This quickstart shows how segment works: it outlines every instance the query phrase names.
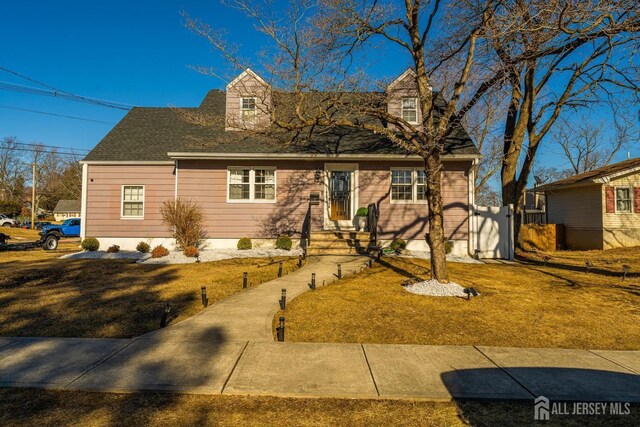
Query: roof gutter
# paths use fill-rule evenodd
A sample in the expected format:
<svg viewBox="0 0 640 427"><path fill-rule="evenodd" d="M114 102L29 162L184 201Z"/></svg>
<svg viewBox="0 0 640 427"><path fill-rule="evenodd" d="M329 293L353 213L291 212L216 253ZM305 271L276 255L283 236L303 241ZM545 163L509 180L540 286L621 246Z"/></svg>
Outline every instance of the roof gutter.
<svg viewBox="0 0 640 427"><path fill-rule="evenodd" d="M316 154L302 153L205 153L183 152L168 152L168 156L172 159L186 160L187 159L205 159L228 160L261 159L294 160L312 161L322 159L357 160L365 161L370 160L389 160L394 161L417 160L423 159L416 155L392 154L332 154L320 153ZM474 160L480 158L480 154L446 154L441 157L442 161L466 160Z"/></svg>
<svg viewBox="0 0 640 427"><path fill-rule="evenodd" d="M98 161L84 160L79 162L80 164L95 165L174 165L176 161L170 160L160 161L124 160L119 161L115 160Z"/></svg>

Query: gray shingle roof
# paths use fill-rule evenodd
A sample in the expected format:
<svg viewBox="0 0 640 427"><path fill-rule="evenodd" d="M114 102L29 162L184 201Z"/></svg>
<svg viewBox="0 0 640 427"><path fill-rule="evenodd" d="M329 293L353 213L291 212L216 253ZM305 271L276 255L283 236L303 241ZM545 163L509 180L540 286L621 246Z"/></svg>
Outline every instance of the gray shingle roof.
<svg viewBox="0 0 640 427"><path fill-rule="evenodd" d="M64 200L59 200L54 209L54 213L61 212L81 212L81 200L66 200L62 199Z"/></svg>
<svg viewBox="0 0 640 427"><path fill-rule="evenodd" d="M607 177L608 176L619 173L623 173L628 170L634 169L640 167L640 158L632 158L624 161L609 165L580 174L534 188L535 191L548 191L579 184L590 183L594 183L594 180Z"/></svg>
<svg viewBox="0 0 640 427"><path fill-rule="evenodd" d="M248 153L271 153L380 154L406 154L403 150L393 144L382 135L377 135L365 130L349 128L339 128L321 133L315 133L307 140L302 139L294 144L287 144L291 139L284 135L277 137L262 137L241 132L224 132L225 93L218 90L211 90L198 108L161 108L135 107L116 125L83 160L90 161L158 161L169 160L167 152ZM478 154L478 150L462 126L458 126L448 139L445 149L445 154Z"/></svg>

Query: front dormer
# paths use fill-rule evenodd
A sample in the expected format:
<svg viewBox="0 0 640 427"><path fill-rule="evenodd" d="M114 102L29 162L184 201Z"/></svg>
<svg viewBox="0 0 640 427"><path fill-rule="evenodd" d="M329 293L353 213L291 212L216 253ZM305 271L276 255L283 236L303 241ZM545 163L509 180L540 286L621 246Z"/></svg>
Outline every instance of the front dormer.
<svg viewBox="0 0 640 427"><path fill-rule="evenodd" d="M422 113L420 106L418 88L416 78L416 74L413 70L409 68L391 83L386 89L387 99L387 112L392 115L403 119L410 124L419 127L421 121Z"/></svg>
<svg viewBox="0 0 640 427"><path fill-rule="evenodd" d="M254 72L248 68L226 86L226 107L225 130L229 131L252 130L268 126L270 121L271 107L271 89L270 85Z"/></svg>

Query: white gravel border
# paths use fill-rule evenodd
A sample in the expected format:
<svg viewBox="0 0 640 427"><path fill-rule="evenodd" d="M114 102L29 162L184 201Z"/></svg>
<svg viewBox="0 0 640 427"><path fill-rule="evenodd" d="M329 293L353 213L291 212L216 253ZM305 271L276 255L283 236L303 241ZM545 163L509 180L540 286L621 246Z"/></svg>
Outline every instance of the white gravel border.
<svg viewBox="0 0 640 427"><path fill-rule="evenodd" d="M446 254L446 260L450 262L464 263L469 264L484 264L484 262L473 258L468 256L462 256L451 254ZM400 255L384 255L387 256L394 256L415 258L426 259L430 259L430 251L422 251L408 250L404 249Z"/></svg>
<svg viewBox="0 0 640 427"><path fill-rule="evenodd" d="M150 254L145 254L135 251L130 251L122 250L116 253L108 253L105 251L83 251L69 254L61 256L60 258L65 259L127 259L142 260L150 256Z"/></svg>
<svg viewBox="0 0 640 427"><path fill-rule="evenodd" d="M151 254L145 254L135 251L128 251L122 250L116 253L108 253L105 251L83 251L61 256L60 258L71 259L135 259L138 263L153 264L179 264L194 263L197 259L186 257L182 252L176 251L171 251L168 256L157 258L151 258ZM248 250L226 249L201 249L199 258L201 262L206 262L237 258L256 258L279 257L295 257L303 254L302 248L294 248L288 251L279 249L269 248L257 248Z"/></svg>
<svg viewBox="0 0 640 427"><path fill-rule="evenodd" d="M270 248L255 248L250 250L227 249L201 249L199 258L201 262L217 261L221 260L237 258L255 258L278 257L294 257L304 254L301 248L293 248L290 250L286 250ZM173 251L167 256L159 258L146 258L138 262L148 264L173 264L194 263L196 259L184 256L183 252Z"/></svg>
<svg viewBox="0 0 640 427"><path fill-rule="evenodd" d="M435 279L431 279L426 281L420 282L405 286L403 286L405 290L413 294L443 297L461 297L465 298L468 296L464 292L464 287L454 282L450 282L446 284L442 284Z"/></svg>

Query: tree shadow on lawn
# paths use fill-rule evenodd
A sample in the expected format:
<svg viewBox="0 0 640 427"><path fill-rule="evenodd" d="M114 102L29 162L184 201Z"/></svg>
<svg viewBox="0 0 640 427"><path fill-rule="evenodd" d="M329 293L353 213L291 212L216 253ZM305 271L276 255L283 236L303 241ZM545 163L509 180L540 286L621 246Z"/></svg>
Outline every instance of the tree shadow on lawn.
<svg viewBox="0 0 640 427"><path fill-rule="evenodd" d="M598 287L604 289L614 290L624 292L636 296L640 296L640 288L637 284L633 283L633 277L628 276L624 282L620 276L621 275L605 274L598 273L591 270L588 274L582 269L559 268L557 273L552 270L557 268L555 265L547 264L547 266L539 265L537 267L526 264L521 264L520 268L535 272L557 279L562 282L568 287L572 289L589 288ZM603 279L619 278L618 284L604 283ZM566 275L567 272L575 272L578 276L573 278Z"/></svg>
<svg viewBox="0 0 640 427"><path fill-rule="evenodd" d="M238 259L203 263L164 265L135 264L128 260L89 260L57 259L23 260L18 259L0 263L0 269L3 273L0 282L0 336L111 337L133 337L158 329L167 302L171 307L171 319L181 320L202 310L200 288L205 285L210 303L242 290L242 273L247 270L250 282L254 285L276 278L279 259ZM295 261L285 261L285 272L293 270Z"/></svg>

